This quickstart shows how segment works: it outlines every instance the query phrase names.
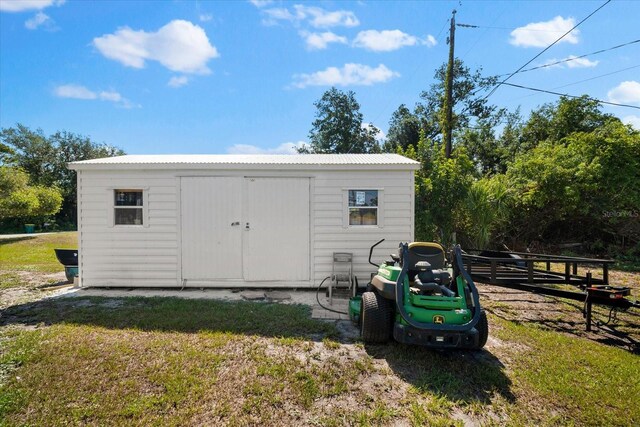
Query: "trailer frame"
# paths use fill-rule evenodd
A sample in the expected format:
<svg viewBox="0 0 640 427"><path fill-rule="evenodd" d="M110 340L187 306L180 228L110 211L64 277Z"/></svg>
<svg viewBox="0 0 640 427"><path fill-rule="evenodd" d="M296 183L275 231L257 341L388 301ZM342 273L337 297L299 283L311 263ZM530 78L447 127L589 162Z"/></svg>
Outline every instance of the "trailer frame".
<svg viewBox="0 0 640 427"><path fill-rule="evenodd" d="M609 282L609 268L616 260L566 256L510 251L488 251L470 250L479 254L466 253L462 254L466 269L474 281L492 285L584 302L583 313L587 331L591 331L592 321L592 304L607 306L613 309L626 310L630 308L640 308L640 302L629 299L631 288L621 286L612 286ZM602 277L593 277L591 270L584 275L577 274L579 265L595 266L602 270ZM556 272L551 269L551 264L564 264L564 272ZM576 288L576 291L552 287L556 285L570 285ZM541 263L545 264L545 268L536 267Z"/></svg>

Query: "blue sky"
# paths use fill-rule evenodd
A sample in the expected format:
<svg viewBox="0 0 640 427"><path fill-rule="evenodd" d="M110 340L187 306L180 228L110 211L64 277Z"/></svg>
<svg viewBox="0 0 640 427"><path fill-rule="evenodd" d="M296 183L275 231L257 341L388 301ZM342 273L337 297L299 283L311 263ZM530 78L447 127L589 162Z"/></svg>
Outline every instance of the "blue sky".
<svg viewBox="0 0 640 427"><path fill-rule="evenodd" d="M286 152L306 140L315 112L314 102L331 86L355 92L365 118L386 133L391 114L402 103L412 107L419 99L419 94L433 83L434 70L446 61L448 22L453 8L457 9L457 22L481 27L456 29L456 55L472 68L482 67L486 75L513 72L605 1L520 2L516 1L367 2L201 1L121 1L0 0L0 126L7 128L19 123L51 133L66 130L90 136L94 141L116 145L133 154L156 153L229 153ZM514 76L511 83L640 106L640 42L618 49ZM602 50L639 39L640 1L612 1L530 65L534 66ZM512 109L520 105L523 113L558 97L503 86L489 99L494 104ZM640 109L606 106L605 110L640 128Z"/></svg>

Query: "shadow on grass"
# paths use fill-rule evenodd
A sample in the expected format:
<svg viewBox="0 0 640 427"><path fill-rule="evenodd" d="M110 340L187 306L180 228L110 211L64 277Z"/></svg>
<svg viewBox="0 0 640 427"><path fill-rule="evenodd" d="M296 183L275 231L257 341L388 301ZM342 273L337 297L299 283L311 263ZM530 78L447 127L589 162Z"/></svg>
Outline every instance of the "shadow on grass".
<svg viewBox="0 0 640 427"><path fill-rule="evenodd" d="M182 332L186 333L207 332L224 332L273 337L295 337L318 340L328 336L333 337L337 336L337 331L334 325L316 320L310 318L310 308L302 305L290 305L241 301L227 302L221 301L159 297L152 298L142 297L109 298L103 297L79 297L50 299L10 307L0 312L0 326L11 325L65 324L97 326L112 329L136 329L144 331Z"/></svg>
<svg viewBox="0 0 640 427"><path fill-rule="evenodd" d="M0 238L0 246L6 245L22 241L31 240L36 238L37 236L33 235L35 236L26 236L7 238Z"/></svg>
<svg viewBox="0 0 640 427"><path fill-rule="evenodd" d="M505 367L496 356L487 350L476 351L462 350L435 350L422 347L405 345L394 342L386 345L368 345L364 348L371 357L385 359L394 373L412 385L421 393L427 392L450 401L467 405L477 403L483 404L490 403L496 394L500 395L509 402L515 402L515 396L511 391L511 381L504 371Z"/></svg>

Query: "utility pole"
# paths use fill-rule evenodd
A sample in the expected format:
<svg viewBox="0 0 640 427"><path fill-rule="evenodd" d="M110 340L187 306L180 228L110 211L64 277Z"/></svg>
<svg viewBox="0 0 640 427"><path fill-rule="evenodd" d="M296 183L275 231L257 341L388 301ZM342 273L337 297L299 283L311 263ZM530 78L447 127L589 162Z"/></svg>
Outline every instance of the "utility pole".
<svg viewBox="0 0 640 427"><path fill-rule="evenodd" d="M448 39L449 47L449 59L447 69L445 84L445 96L444 105L446 117L443 129L443 136L445 144L445 154L446 158L450 158L452 150L452 116L453 102L454 58L455 28L455 18L456 10L454 9L452 13L450 32Z"/></svg>

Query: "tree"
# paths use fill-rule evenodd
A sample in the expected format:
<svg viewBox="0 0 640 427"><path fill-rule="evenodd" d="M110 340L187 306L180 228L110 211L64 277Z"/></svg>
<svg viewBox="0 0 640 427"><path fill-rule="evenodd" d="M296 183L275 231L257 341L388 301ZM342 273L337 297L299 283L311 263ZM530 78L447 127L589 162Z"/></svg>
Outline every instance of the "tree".
<svg viewBox="0 0 640 427"><path fill-rule="evenodd" d="M499 174L491 177L485 177L473 182L468 192L465 207L468 220L465 235L472 249L485 249L497 238L502 238L504 233L511 200L511 194L505 174Z"/></svg>
<svg viewBox="0 0 640 427"><path fill-rule="evenodd" d="M402 150L406 150L410 145L416 147L420 139L420 134L421 126L420 119L414 114L402 103L393 114L389 123L390 127L388 132L386 141L383 147L383 151L388 152L396 152L399 146Z"/></svg>
<svg viewBox="0 0 640 427"><path fill-rule="evenodd" d="M39 218L54 214L59 211L62 203L62 196L56 187L32 186L29 185L29 176L23 171L17 168L6 166L0 166L0 220L5 220L11 218L20 219L24 221L35 221Z"/></svg>
<svg viewBox="0 0 640 427"><path fill-rule="evenodd" d="M416 173L415 182L416 199L415 204L415 235L417 241L437 241L446 246L453 242L453 234L465 230L466 213L465 202L474 178L474 166L463 148L454 152L451 158L446 158L443 147L428 140L423 136L416 147L410 145L406 151L399 148L398 152L421 163L421 169Z"/></svg>
<svg viewBox="0 0 640 427"><path fill-rule="evenodd" d="M121 149L105 144L99 144L92 141L87 137L64 131L56 133L48 137L39 129L34 131L18 123L14 128L1 129L0 136L1 143L9 149L3 161L26 172L30 185L48 187L54 186L58 188L63 197L62 209L58 213L56 218L59 222L76 224L76 172L66 168L68 162L104 157L110 157L125 154Z"/></svg>
<svg viewBox="0 0 640 427"><path fill-rule="evenodd" d="M477 169L486 175L503 172L506 170L505 157L506 159L506 152L505 148L501 146L500 140L496 137L494 129L500 116L492 116L492 117L478 121L475 127L462 129L459 132L458 145L465 147L469 155L476 165Z"/></svg>
<svg viewBox="0 0 640 427"><path fill-rule="evenodd" d="M546 140L559 141L575 132L591 132L603 126L611 120L617 120L613 115L602 113L598 102L591 99L586 94L581 97L575 98L561 97L557 103L547 103L532 112L522 131L524 144L521 151L525 151L534 147L539 143Z"/></svg>
<svg viewBox="0 0 640 427"><path fill-rule="evenodd" d="M363 125L363 116L353 91L343 92L333 87L324 93L320 100L313 103L317 109L316 116L309 134L310 144L297 150L301 153L372 153L379 152L380 148L376 140L376 136L380 131L371 124Z"/></svg>
<svg viewBox="0 0 640 427"><path fill-rule="evenodd" d="M491 116L496 111L496 107L489 104L487 100L477 94L495 85L497 81L497 77L483 77L480 70L472 72L460 59L456 58L453 65L454 75L452 105L453 103L452 129L454 137L460 130L468 127L472 118L485 119ZM431 140L441 142L443 123L445 119L444 102L444 94L447 65L446 63L437 69L434 76L435 82L428 91L423 91L420 96L424 100L416 105L415 114L420 118L425 137Z"/></svg>
<svg viewBox="0 0 640 427"><path fill-rule="evenodd" d="M541 143L533 149L518 156L507 172L508 181L515 192L515 204L511 220L516 230L520 230L519 238L524 240L559 241L566 239L589 242L597 240L640 243L640 228L637 217L640 207L640 133L624 125L617 119L612 119L601 127L589 132L574 132L558 141L550 139Z"/></svg>

